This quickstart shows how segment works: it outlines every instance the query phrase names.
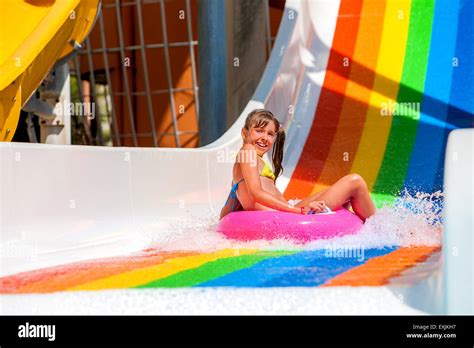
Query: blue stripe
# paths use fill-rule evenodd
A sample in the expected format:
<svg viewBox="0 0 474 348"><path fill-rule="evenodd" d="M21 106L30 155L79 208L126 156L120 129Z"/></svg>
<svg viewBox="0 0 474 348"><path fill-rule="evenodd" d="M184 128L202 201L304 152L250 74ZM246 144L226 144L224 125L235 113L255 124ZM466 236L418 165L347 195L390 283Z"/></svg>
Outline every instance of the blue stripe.
<svg viewBox="0 0 474 348"><path fill-rule="evenodd" d="M454 56L457 60L458 65L453 67L453 74L450 99L450 104L448 110L448 122L458 128L469 128L474 127L474 70L472 65L474 61L474 2L471 0L463 0L461 3L456 48ZM441 169L444 167L444 156L439 165ZM445 138L447 139L450 129L445 130Z"/></svg>
<svg viewBox="0 0 474 348"><path fill-rule="evenodd" d="M459 9L459 0L436 0L430 50L422 104L415 143L404 184L405 188L413 194L418 191L431 192L442 189L442 179L439 175L439 164L444 155L446 142L445 129L454 127L446 124L449 102L453 69L453 59L455 49Z"/></svg>
<svg viewBox="0 0 474 348"><path fill-rule="evenodd" d="M458 33L456 43L456 48L454 56L457 60L458 65L453 68L453 74L449 108L448 115L448 122L454 125L458 128L468 128L473 127L474 115L474 70L472 65L474 61L474 2L470 0L461 1L459 20Z"/></svg>
<svg viewBox="0 0 474 348"><path fill-rule="evenodd" d="M385 248L383 249L373 249L365 250L362 255L356 253L350 257L330 257L325 250L307 251L292 255L276 258L267 259L251 267L231 273L216 279L197 285L204 287L226 286L241 287L278 287L301 286L311 287L320 285L341 273L365 263L368 259L387 254L398 248Z"/></svg>

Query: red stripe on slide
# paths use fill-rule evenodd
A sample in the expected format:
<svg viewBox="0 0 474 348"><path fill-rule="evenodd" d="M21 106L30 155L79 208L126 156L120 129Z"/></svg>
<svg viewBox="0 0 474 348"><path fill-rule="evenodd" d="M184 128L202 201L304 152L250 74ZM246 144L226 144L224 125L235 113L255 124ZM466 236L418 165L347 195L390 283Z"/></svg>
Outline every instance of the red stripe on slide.
<svg viewBox="0 0 474 348"><path fill-rule="evenodd" d="M353 56L357 35L362 5L362 0L341 1L333 42L324 82L311 128L297 165L284 194L287 199L298 197L303 199L310 194L323 168L336 132L339 118L341 111L351 66L350 62Z"/></svg>

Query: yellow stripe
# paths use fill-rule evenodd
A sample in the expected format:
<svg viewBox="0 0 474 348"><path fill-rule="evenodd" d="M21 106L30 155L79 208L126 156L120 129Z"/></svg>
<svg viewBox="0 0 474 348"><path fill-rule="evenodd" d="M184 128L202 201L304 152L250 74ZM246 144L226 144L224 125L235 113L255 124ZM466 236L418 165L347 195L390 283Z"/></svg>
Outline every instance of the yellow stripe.
<svg viewBox="0 0 474 348"><path fill-rule="evenodd" d="M256 250L249 250L227 249L213 253L196 255L171 259L157 265L127 272L90 282L69 288L66 290L101 290L106 289L129 288L148 283L154 280L161 279L182 271L198 267L206 263L222 258L232 257L247 254L251 254L256 252Z"/></svg>
<svg viewBox="0 0 474 348"><path fill-rule="evenodd" d="M380 47L378 45L381 39L381 33L374 33L374 27L382 29L384 24L380 18L384 13L385 5L383 1L379 0L365 0L363 3L360 16L360 21L354 54L351 60L362 67L355 66L351 68L339 121L333 143L322 171L320 177L311 194L314 194L323 190L337 181L341 174L347 174L350 169L342 160L344 153L349 150L343 146L348 143L347 139L351 137L351 130L354 122L353 109L354 101L363 104L367 104L370 97L372 84L369 86L360 83L362 74L367 74L362 70L367 69L373 70L376 64ZM354 145L350 154L355 153L357 149ZM383 6L382 10L378 11L381 6ZM366 82L366 76L362 79Z"/></svg>
<svg viewBox="0 0 474 348"><path fill-rule="evenodd" d="M410 0L388 1L386 8L383 32L373 89L371 93L368 112L357 154L351 169L351 173L359 173L366 181L370 192L376 180L384 155L393 116L381 116L382 106L387 105L390 100L393 106L397 97L402 70L408 33L410 14Z"/></svg>

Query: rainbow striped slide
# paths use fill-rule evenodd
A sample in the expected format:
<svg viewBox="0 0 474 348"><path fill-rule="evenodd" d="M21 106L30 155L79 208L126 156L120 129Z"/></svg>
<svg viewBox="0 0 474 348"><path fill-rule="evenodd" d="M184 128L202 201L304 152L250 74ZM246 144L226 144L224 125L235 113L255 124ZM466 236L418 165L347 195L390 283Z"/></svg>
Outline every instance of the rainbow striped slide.
<svg viewBox="0 0 474 348"><path fill-rule="evenodd" d="M301 152L291 154L298 157L285 190L285 197L305 197L330 185L345 174L358 173L365 179L378 206L392 203L404 189L413 194L418 191L431 192L442 190L444 152L448 133L454 128L474 127L474 72L469 63L474 59L473 44L474 3L470 0L349 0L340 3L328 58L326 72L308 134L301 146Z"/></svg>
<svg viewBox="0 0 474 348"><path fill-rule="evenodd" d="M346 285L361 286L387 285L391 278L400 275L403 271L424 260L440 249L435 247L397 248L366 249L363 255L335 255L329 258L325 250L311 251L265 251L232 249L215 251L210 253L160 252L150 249L132 256L93 260L41 269L0 278L0 294L35 293L49 293L59 291L65 291L148 288L207 287L279 287L302 286L306 287Z"/></svg>

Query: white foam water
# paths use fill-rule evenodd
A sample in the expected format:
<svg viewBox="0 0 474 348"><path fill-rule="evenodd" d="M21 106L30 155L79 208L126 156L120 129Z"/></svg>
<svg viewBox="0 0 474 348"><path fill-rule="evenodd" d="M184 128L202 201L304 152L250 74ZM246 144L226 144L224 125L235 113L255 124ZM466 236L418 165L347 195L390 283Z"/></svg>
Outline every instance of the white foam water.
<svg viewBox="0 0 474 348"><path fill-rule="evenodd" d="M439 246L441 242L442 225L441 220L443 195L441 191L430 193L419 192L413 195L406 191L391 205L379 208L375 214L367 220L361 230L355 234L324 240L318 240L302 245L290 240L282 239L269 241L265 240L246 242L231 241L216 231L219 220L217 215L210 213L206 216L189 216L185 219L166 223L162 222L150 225L148 235L150 247L158 250L169 251L181 250L200 251L206 252L228 248L235 248L265 250L315 250L331 248L362 248L366 249L399 246Z"/></svg>

